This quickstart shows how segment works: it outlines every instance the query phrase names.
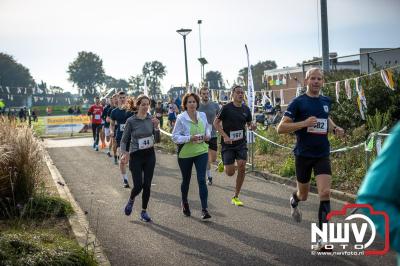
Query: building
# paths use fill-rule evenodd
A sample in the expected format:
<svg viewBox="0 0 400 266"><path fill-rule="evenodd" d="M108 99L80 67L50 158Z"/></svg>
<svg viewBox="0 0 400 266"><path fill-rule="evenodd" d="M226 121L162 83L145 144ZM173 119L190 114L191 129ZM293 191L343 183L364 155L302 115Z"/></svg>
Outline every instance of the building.
<svg viewBox="0 0 400 266"><path fill-rule="evenodd" d="M360 73L369 73L385 68L398 65L400 64L400 48L360 48Z"/></svg>
<svg viewBox="0 0 400 266"><path fill-rule="evenodd" d="M267 90L270 99L274 102L280 101L282 107L287 106L290 101L295 97L298 92L303 89L304 83L304 76L308 69L315 67L320 67L322 62L321 58L315 57L312 60L304 61L302 65L298 64L298 66L292 67L286 67L279 69L268 70L264 71L264 75L263 80ZM337 53L330 53L330 69L334 71L345 70L360 71L360 60L352 58L352 60L342 61L338 62Z"/></svg>

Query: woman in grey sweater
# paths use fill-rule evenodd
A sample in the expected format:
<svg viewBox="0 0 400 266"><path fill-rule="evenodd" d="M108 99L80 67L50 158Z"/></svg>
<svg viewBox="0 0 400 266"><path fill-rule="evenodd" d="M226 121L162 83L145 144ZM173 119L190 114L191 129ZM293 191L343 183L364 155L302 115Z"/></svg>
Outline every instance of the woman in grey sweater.
<svg viewBox="0 0 400 266"><path fill-rule="evenodd" d="M129 156L129 168L131 172L134 186L131 192L129 200L125 207L125 214L129 216L132 212L135 197L143 190L142 195L142 209L140 217L142 221L149 222L152 220L146 211L150 196L150 191L156 160L153 146L154 144L154 130L159 130L158 126L159 122L157 119L152 117L148 112L150 104L150 98L144 95L140 95L136 101L137 114L131 117L127 120L121 142L121 150L123 153L121 160L127 162Z"/></svg>

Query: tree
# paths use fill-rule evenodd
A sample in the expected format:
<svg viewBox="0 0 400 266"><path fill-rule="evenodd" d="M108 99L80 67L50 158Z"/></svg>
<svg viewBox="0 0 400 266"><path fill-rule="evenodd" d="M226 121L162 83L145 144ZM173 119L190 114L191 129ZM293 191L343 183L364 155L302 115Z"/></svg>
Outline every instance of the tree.
<svg viewBox="0 0 400 266"><path fill-rule="evenodd" d="M160 86L161 86L160 79L161 81L166 74L166 66L164 66L161 62L157 61L153 61L151 62L146 62L143 67L142 72L144 77L147 77L147 85L149 89L149 95L152 96L162 94Z"/></svg>
<svg viewBox="0 0 400 266"><path fill-rule="evenodd" d="M83 91L82 95L88 96L92 96L97 95L97 87L101 85L104 81L105 75L103 67L103 63L99 56L91 52L82 51L78 53L78 57L68 66L69 80L75 84Z"/></svg>
<svg viewBox="0 0 400 266"><path fill-rule="evenodd" d="M12 56L4 53L0 53L0 85L4 86L15 87L23 87L27 88L32 87L36 84L30 73L29 69L24 66L16 61ZM17 88L11 88L11 91L15 89Z"/></svg>
<svg viewBox="0 0 400 266"><path fill-rule="evenodd" d="M144 85L143 80L144 82L144 79L142 75L137 75L135 76L131 76L129 79L129 83L132 84L133 95L136 96L137 96L144 92L143 91L142 86Z"/></svg>
<svg viewBox="0 0 400 266"><path fill-rule="evenodd" d="M223 77L220 71L210 71L206 73L206 76L205 81L209 87L209 89L224 89Z"/></svg>
<svg viewBox="0 0 400 266"><path fill-rule="evenodd" d="M262 82L262 78L264 74L264 71L267 70L276 69L277 65L275 61L267 60L265 61L260 61L255 65L251 66L253 82L255 91L260 91L264 86ZM246 85L247 83L248 71L248 67L246 67L239 70L239 77L243 78Z"/></svg>
<svg viewBox="0 0 400 266"><path fill-rule="evenodd" d="M105 75L104 81L104 85L105 83L107 89L113 88L127 90L129 86L128 82L124 79L115 79L114 77Z"/></svg>

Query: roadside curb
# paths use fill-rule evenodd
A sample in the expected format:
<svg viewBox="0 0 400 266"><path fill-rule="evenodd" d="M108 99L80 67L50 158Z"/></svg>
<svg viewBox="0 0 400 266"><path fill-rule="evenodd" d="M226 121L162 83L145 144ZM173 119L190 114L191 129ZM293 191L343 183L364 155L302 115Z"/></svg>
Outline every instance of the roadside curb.
<svg viewBox="0 0 400 266"><path fill-rule="evenodd" d="M291 179L287 178L274 174L266 172L265 172L256 171L252 172L254 176L261 177L267 180L268 180L283 184L296 188L297 184L296 181ZM335 199L351 203L354 203L356 200L356 195L332 189L331 190L331 197ZM318 194L318 192L317 187L313 186L310 186L310 192L317 194Z"/></svg>
<svg viewBox="0 0 400 266"><path fill-rule="evenodd" d="M75 213L68 218L70 224L74 235L80 246L93 252L95 258L99 265L106 266L111 265L107 257L104 252L102 247L99 241L96 237L94 233L89 229L89 223L83 211L80 207L71 193L65 181L55 165L54 164L46 148L42 145L44 153L44 158L47 166L51 174L53 180L60 196L62 198L70 202L75 212Z"/></svg>

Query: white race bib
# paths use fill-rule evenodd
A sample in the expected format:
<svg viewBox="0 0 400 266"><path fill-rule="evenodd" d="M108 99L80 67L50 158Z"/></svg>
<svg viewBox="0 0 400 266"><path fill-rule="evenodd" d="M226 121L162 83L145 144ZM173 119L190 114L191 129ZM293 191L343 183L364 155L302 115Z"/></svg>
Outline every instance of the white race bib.
<svg viewBox="0 0 400 266"><path fill-rule="evenodd" d="M100 119L100 115L99 114L95 114L95 120L99 120Z"/></svg>
<svg viewBox="0 0 400 266"><path fill-rule="evenodd" d="M307 128L307 132L314 134L327 134L328 124L328 120L326 119L321 119L317 118L317 122L315 126Z"/></svg>
<svg viewBox="0 0 400 266"><path fill-rule="evenodd" d="M236 141L242 139L243 137L243 130L238 130L236 131L231 131L230 134L230 138L232 141Z"/></svg>
<svg viewBox="0 0 400 266"><path fill-rule="evenodd" d="M125 124L121 124L119 125L120 127L120 131L124 131L125 127Z"/></svg>
<svg viewBox="0 0 400 266"><path fill-rule="evenodd" d="M153 137L151 135L150 137L142 138L141 137L138 141L138 144L139 150L147 149L153 147L154 143Z"/></svg>

